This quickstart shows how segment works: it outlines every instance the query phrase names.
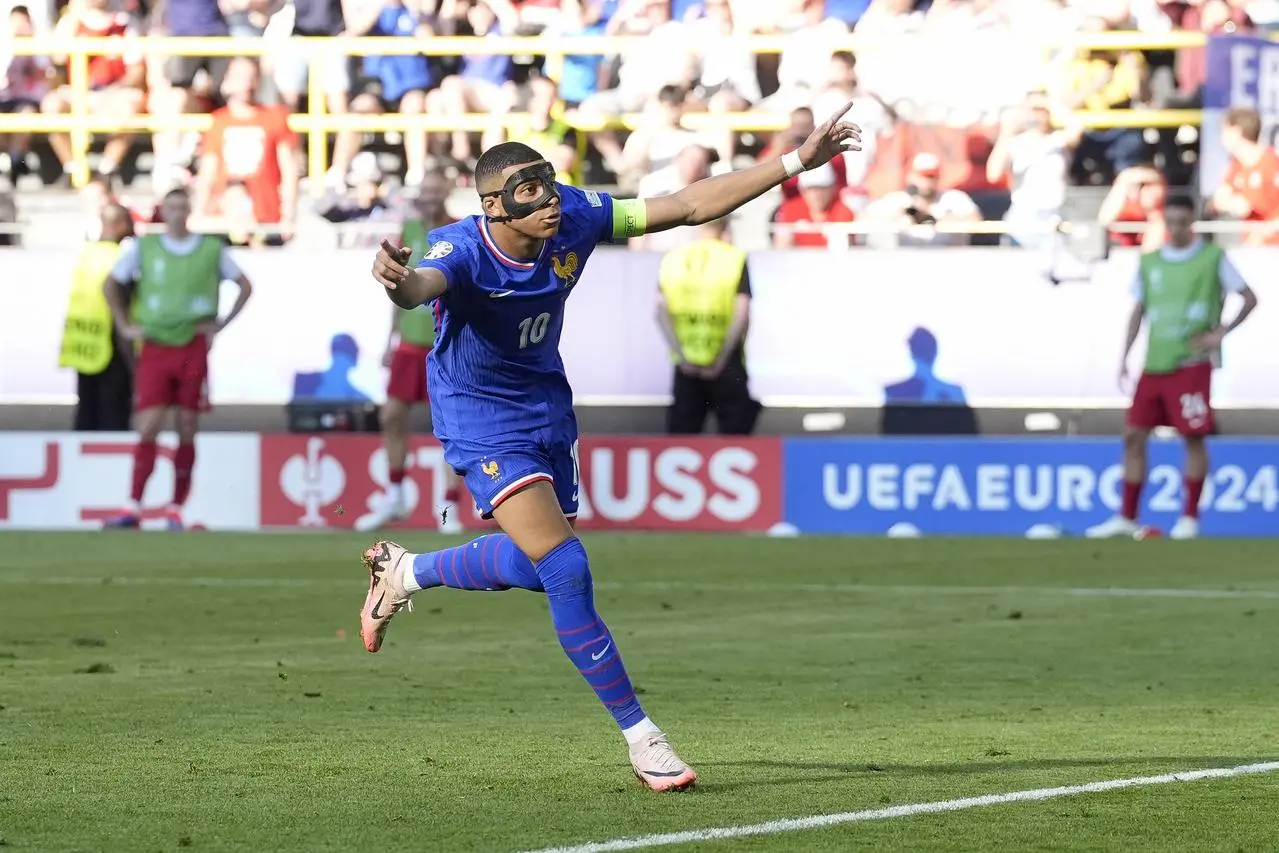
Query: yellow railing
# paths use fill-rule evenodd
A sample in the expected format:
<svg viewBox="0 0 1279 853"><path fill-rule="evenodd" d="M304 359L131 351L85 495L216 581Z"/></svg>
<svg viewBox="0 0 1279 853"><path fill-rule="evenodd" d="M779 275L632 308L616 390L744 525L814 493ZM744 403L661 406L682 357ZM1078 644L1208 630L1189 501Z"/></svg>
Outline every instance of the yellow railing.
<svg viewBox="0 0 1279 853"><path fill-rule="evenodd" d="M90 55L142 55L149 58L176 56L263 56L279 46L277 41L260 38L109 37L68 39L38 38L12 40L5 46L13 55L67 55L72 89L70 114L0 114L0 132L69 133L73 155L72 176L79 184L88 178L87 155L93 133L119 131L205 130L211 121L207 115L108 117L89 114L87 93L88 63ZM648 41L638 37L384 38L293 38L290 42L304 44L311 67L347 56L388 55L457 56L471 54L546 57L546 73L558 80L565 56L625 54ZM322 74L310 74L307 112L289 117L291 129L307 136L308 170L312 187L320 191L326 166L328 134L345 131L463 130L480 131L493 127L493 120L484 114L466 116L331 114L326 111ZM1204 45L1204 35L1197 33L1172 33L1157 37L1124 33L1093 33L1055 46L1098 50L1161 50ZM1171 127L1200 123L1200 110L1082 111L1075 116L1086 127ZM786 127L786 116L766 111L734 114L697 114L684 117L688 129L729 129L739 131L771 131ZM589 132L609 127L633 129L641 117L637 115L603 117L571 112L564 119L576 129ZM786 36L758 36L744 40L756 54L776 54L787 46ZM871 42L851 36L833 47L865 53L899 47L893 42Z"/></svg>

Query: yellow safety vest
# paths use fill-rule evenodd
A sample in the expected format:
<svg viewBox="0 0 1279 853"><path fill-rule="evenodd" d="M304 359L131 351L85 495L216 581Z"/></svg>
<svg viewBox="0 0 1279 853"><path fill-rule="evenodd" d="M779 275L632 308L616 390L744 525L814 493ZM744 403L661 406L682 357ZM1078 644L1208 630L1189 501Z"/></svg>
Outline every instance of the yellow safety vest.
<svg viewBox="0 0 1279 853"><path fill-rule="evenodd" d="M699 240L673 250L662 260L659 276L659 286L673 320L674 329L685 357L694 365L707 366L713 364L725 341L732 323L735 302L747 259L746 253L733 245L717 240Z"/></svg>
<svg viewBox="0 0 1279 853"><path fill-rule="evenodd" d="M122 247L117 243L102 241L86 245L75 266L64 330L59 365L71 368L82 374L91 375L101 373L110 362L113 353L112 336L112 317L103 289L105 281L121 253Z"/></svg>

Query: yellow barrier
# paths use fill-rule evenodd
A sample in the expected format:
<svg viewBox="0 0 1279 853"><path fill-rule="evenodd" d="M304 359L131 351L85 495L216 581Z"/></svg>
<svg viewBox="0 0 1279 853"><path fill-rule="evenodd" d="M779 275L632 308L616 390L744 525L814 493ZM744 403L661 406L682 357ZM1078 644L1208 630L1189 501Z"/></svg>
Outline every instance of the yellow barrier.
<svg viewBox="0 0 1279 853"><path fill-rule="evenodd" d="M72 176L78 185L88 179L87 155L92 133L120 130L151 132L166 130L205 130L209 124L208 116L141 116L117 119L89 115L87 103L88 60L91 55L140 54L147 57L192 56L259 56L269 54L279 44L264 38L125 37L57 39L44 37L10 40L5 47L14 56L66 55L69 62L69 78L74 81L69 115L0 115L0 132L69 133L73 155ZM638 37L507 37L500 38L440 37L421 39L373 37L291 38L291 43L304 45L312 65L347 56L390 55L460 56L470 54L546 57L546 72L556 80L566 56L624 54L648 42ZM290 118L290 127L307 136L308 170L312 186L319 193L326 168L327 134L344 131L386 132L413 128L437 131L460 129L479 131L492 127L492 119L481 115L448 117L387 115L328 115L320 74L311 74L308 86L308 112ZM1158 37L1134 33L1091 33L1063 41L1058 47L1099 50L1163 50L1204 45L1205 37L1199 33L1170 33ZM1076 117L1086 127L1169 127L1200 123L1200 110L1116 111L1080 112ZM772 131L786 126L785 117L773 113L754 112L738 114L688 115L685 122L690 129L729 129L739 131ZM589 132L611 127L633 129L640 116L601 117L570 113L565 119L576 129ZM784 36L757 36L744 40L756 54L777 54L789 44ZM852 35L832 47L863 52L894 49L895 42L870 42Z"/></svg>

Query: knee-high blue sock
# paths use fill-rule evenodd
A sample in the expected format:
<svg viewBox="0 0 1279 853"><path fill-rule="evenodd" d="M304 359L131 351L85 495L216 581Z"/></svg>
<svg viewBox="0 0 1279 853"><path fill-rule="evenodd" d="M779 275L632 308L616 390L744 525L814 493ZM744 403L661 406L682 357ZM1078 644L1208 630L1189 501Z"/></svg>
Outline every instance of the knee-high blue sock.
<svg viewBox="0 0 1279 853"><path fill-rule="evenodd" d="M413 561L412 578L420 590L441 586L467 590L499 591L513 588L542 591L543 587L532 562L506 534L485 535L465 545L415 556Z"/></svg>
<svg viewBox="0 0 1279 853"><path fill-rule="evenodd" d="M547 594L553 623L564 651L624 731L646 719L612 637L594 607L593 586L587 554L579 538L570 538L552 550L536 564L536 571Z"/></svg>

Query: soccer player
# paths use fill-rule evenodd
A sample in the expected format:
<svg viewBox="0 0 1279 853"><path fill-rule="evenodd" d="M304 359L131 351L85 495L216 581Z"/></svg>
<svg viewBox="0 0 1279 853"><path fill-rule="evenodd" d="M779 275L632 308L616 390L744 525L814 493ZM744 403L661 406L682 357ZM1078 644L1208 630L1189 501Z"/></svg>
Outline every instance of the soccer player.
<svg viewBox="0 0 1279 853"><path fill-rule="evenodd" d="M218 238L190 233L187 226L192 207L186 190L176 188L165 195L160 206L165 233L140 237L125 248L106 281L105 290L116 327L125 340L142 342L135 372L135 428L139 435L133 458L131 502L118 516L106 523L108 527L137 528L141 521L141 502L157 456L156 440L170 410L176 410L175 424L179 442L174 459L174 493L165 515L169 529L182 530L181 510L189 494L195 460L195 440L200 412L206 408L207 354L215 336L243 310L253 288ZM219 287L224 280L238 284L239 295L226 317L218 317ZM137 282L132 318L122 292L129 282Z"/></svg>
<svg viewBox="0 0 1279 853"><path fill-rule="evenodd" d="M1184 511L1169 534L1174 539L1193 539L1199 534L1199 504L1209 467L1206 439L1215 429L1210 393L1212 371L1218 363L1223 338L1241 324L1255 308L1258 299L1220 248L1194 235L1195 203L1186 196L1173 196L1164 204L1165 245L1157 251L1143 254L1133 287L1136 302L1131 313L1119 373L1121 388L1128 385L1128 358L1144 321L1148 328L1148 346L1144 370L1137 383L1124 434L1124 479L1121 514L1086 531L1091 538L1131 536L1140 529L1137 522L1141 491L1147 475L1147 444L1151 431L1158 426L1174 426L1185 439ZM1223 304L1227 294L1241 295L1242 304L1231 320L1223 323Z"/></svg>
<svg viewBox="0 0 1279 853"><path fill-rule="evenodd" d="M410 251L384 243L372 271L394 303L407 310L433 301L439 331L428 369L434 428L449 465L460 473L483 516L495 518L504 532L433 553L413 554L393 542L379 541L363 555L371 580L361 615L361 633L368 652L379 651L390 620L418 591L443 586L472 590L525 589L545 593L560 646L622 729L635 775L652 790L685 789L697 776L676 754L667 739L641 708L613 638L594 607L593 585L587 553L573 530L579 495L577 432L571 392L558 350L566 302L595 246L680 226L699 225L718 219L795 175L825 163L846 150L860 150L860 129L842 120L851 103L813 132L799 149L744 170L705 179L669 196L625 201L555 183L552 166L529 146L509 142L492 147L478 160L475 175L484 214L432 232L431 249L415 270L406 265Z"/></svg>
<svg viewBox="0 0 1279 853"><path fill-rule="evenodd" d="M361 530L376 530L407 515L403 497L409 438L409 414L414 405L428 402L426 371L427 357L435 341L435 316L430 306L424 303L411 311L392 305L391 335L383 361L389 372L386 401L381 410L381 429L387 457L389 486L385 502L356 525ZM450 184L442 172L436 170L424 174L415 203L415 216L404 223L401 239L404 246L412 250L411 260L420 260L429 250L429 234L436 228L456 222L447 212L446 205ZM445 504L438 508L438 530L443 533L461 533L462 528L457 507L460 495L460 482L455 472L446 465Z"/></svg>

